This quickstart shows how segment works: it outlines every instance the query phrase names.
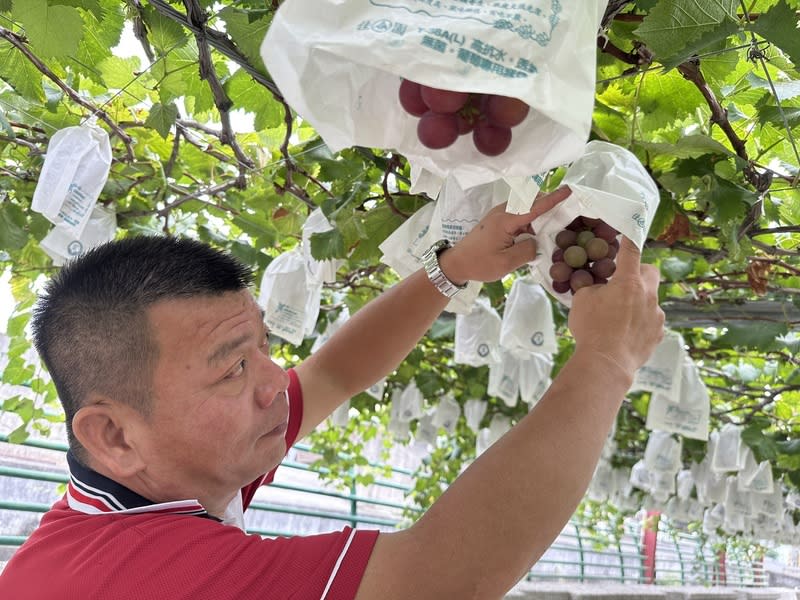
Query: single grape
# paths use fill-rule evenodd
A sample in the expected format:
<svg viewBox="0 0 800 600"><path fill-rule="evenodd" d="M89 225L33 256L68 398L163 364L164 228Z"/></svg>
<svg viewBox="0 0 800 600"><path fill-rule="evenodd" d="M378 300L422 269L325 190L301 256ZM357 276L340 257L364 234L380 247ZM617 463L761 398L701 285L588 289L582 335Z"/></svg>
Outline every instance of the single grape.
<svg viewBox="0 0 800 600"><path fill-rule="evenodd" d="M585 249L587 242L595 237L592 231L587 230L577 233L577 244Z"/></svg>
<svg viewBox="0 0 800 600"><path fill-rule="evenodd" d="M466 104L469 99L469 93L447 90L443 90L423 85L421 87L421 98L430 110L437 113L449 114L457 112Z"/></svg>
<svg viewBox="0 0 800 600"><path fill-rule="evenodd" d="M571 246L576 244L577 237L578 237L577 233L571 230L562 230L556 235L555 240L556 245L561 249L565 249Z"/></svg>
<svg viewBox="0 0 800 600"><path fill-rule="evenodd" d="M612 244L608 244L608 248L607 252L606 257L613 260L616 256L618 252L618 246L616 246Z"/></svg>
<svg viewBox="0 0 800 600"><path fill-rule="evenodd" d="M589 260L598 260L606 257L609 250L609 244L601 238L594 237L586 243L584 247L587 253Z"/></svg>
<svg viewBox="0 0 800 600"><path fill-rule="evenodd" d="M594 226L593 231L595 236L603 239L610 243L611 241L615 239L619 232L615 229L606 223L601 221L601 222Z"/></svg>
<svg viewBox="0 0 800 600"><path fill-rule="evenodd" d="M569 282L560 282L554 281L552 284L553 290L557 293L565 293L571 290Z"/></svg>
<svg viewBox="0 0 800 600"><path fill-rule="evenodd" d="M581 288L593 285L594 281L591 273L583 269L580 269L573 272L570 279L570 286L573 292L577 292Z"/></svg>
<svg viewBox="0 0 800 600"><path fill-rule="evenodd" d="M428 107L423 100L421 94L421 85L415 82L403 78L400 85L398 94L400 103L404 110L413 116L420 117L428 111Z"/></svg>
<svg viewBox="0 0 800 600"><path fill-rule="evenodd" d="M607 279L612 276L616 268L615 262L609 258L602 258L602 259L595 261L590 268L592 273L596 276Z"/></svg>
<svg viewBox="0 0 800 600"><path fill-rule="evenodd" d="M427 112L420 118L417 128L417 134L421 143L427 147L433 149L440 149L445 148L453 144L458 137L458 123L455 115L451 114L442 114L431 112Z"/></svg>
<svg viewBox="0 0 800 600"><path fill-rule="evenodd" d="M549 271L550 276L554 281L561 282L568 282L573 271L571 267L564 262L555 262L551 267Z"/></svg>
<svg viewBox="0 0 800 600"><path fill-rule="evenodd" d="M594 284L606 284L608 281L608 279L600 277L592 273Z"/></svg>
<svg viewBox="0 0 800 600"><path fill-rule="evenodd" d="M476 125L473 134L473 142L477 150L483 154L489 156L496 156L503 153L509 146L511 142L512 134L510 129L492 126L485 121L479 121Z"/></svg>
<svg viewBox="0 0 800 600"><path fill-rule="evenodd" d="M585 265L587 261L587 255L585 249L579 246L572 246L564 250L564 259L565 263L574 268L579 269Z"/></svg>
<svg viewBox="0 0 800 600"><path fill-rule="evenodd" d="M489 123L495 126L510 128L520 124L527 116L529 112L529 106L519 99L497 95L490 95L486 103L485 114Z"/></svg>
<svg viewBox="0 0 800 600"><path fill-rule="evenodd" d="M555 263L556 262L563 262L564 260L564 250L560 248L556 248L553 252L551 256L551 262Z"/></svg>

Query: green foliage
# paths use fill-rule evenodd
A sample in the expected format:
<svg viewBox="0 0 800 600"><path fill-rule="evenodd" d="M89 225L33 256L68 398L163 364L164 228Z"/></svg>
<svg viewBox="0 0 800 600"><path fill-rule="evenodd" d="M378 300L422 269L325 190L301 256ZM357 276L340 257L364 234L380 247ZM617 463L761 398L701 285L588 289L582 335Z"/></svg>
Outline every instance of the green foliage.
<svg viewBox="0 0 800 600"><path fill-rule="evenodd" d="M798 18L795 10L784 0L780 0L777 4L759 18L752 27L752 30L777 46L793 61L796 66L800 64L800 38L797 31Z"/></svg>
<svg viewBox="0 0 800 600"><path fill-rule="evenodd" d="M643 41L661 58L670 57L694 40L707 32L714 30L727 21L735 19L738 2L734 0L711 0L701 3L688 0L660 0L649 12L636 32Z"/></svg>
<svg viewBox="0 0 800 600"><path fill-rule="evenodd" d="M209 32L228 52L212 46L202 79L196 34L152 4L107 0L0 0L0 271L9 270L16 311L7 326L10 345L2 382L24 390L0 401L18 419L11 439L20 441L33 432L46 432L59 410L54 387L32 356L25 332L39 277L55 270L39 244L51 226L29 207L49 138L60 128L78 124L96 110L111 137L115 162L100 201L118 212L119 236L165 233L194 236L226 249L255 267L257 281L272 259L297 245L303 223L313 208L321 208L335 229L311 237L311 252L318 258L344 258L335 283L328 285L317 332L323 331L345 305L353 312L398 280L380 261L379 245L414 212L434 199L410 192L410 167L391 150L351 148L336 154L272 90L258 50L272 19L272 4L254 0L203 1ZM736 0L636 0L622 8L626 18L611 21L606 34L619 53L599 52L592 136L631 148L648 168L661 190L661 200L643 256L662 270L661 296L669 324L679 329L712 394L712 429L730 421L745 426L744 438L759 460L771 460L775 477L788 486L800 487L800 368L795 307L800 308L800 156L800 39L796 26L800 0L746 2L753 16L743 14ZM508 406L487 394L488 369L453 365L454 318L445 314L388 380L384 398L413 379L424 393L429 411L447 391L462 405L471 397L489 400L483 427L499 412L516 422L527 414L527 405ZM396 441L388 432L388 403L361 393L353 399L347 427L321 429L310 438L329 479L348 489L389 475L363 458L366 444L378 444L383 459ZM440 434L415 477L407 518L415 519L475 455L475 435L461 418L453 435ZM649 434L644 427L650 395L630 394L618 416L613 464L630 467L641 457ZM624 511L587 501L579 513L585 530L600 539L616 539ZM573 351L564 306L553 304L559 339L554 375ZM147 60L115 49L127 24L145 36ZM275 352L289 365L308 357L313 337L296 347L278 343ZM512 278L483 286L486 295L501 313ZM704 442L685 440L684 461L701 460L707 449ZM233 131L224 131L218 107L226 95L232 105ZM545 188L554 188L564 171L550 173ZM635 49L632 62L618 59ZM218 81L216 101L209 82Z"/></svg>

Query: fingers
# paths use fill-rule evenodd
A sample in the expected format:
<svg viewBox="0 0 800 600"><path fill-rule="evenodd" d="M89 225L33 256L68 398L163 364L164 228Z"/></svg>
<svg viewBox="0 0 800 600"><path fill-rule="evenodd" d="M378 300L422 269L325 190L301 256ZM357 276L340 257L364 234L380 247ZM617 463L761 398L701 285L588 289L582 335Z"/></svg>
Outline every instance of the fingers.
<svg viewBox="0 0 800 600"><path fill-rule="evenodd" d="M623 236L621 241L619 250L616 257L616 270L613 279L618 280L623 278L640 277L641 253L637 246L627 237Z"/></svg>
<svg viewBox="0 0 800 600"><path fill-rule="evenodd" d="M550 193L539 196L535 201L530 211L519 215L509 215L511 217L511 225L517 229L524 228L537 218L552 209L567 198L572 193L568 186L563 186Z"/></svg>
<svg viewBox="0 0 800 600"><path fill-rule="evenodd" d="M531 210L528 214L534 219L549 211L557 205L568 198L571 193L571 189L567 186L562 186L550 193L538 196L535 200Z"/></svg>
<svg viewBox="0 0 800 600"><path fill-rule="evenodd" d="M641 267L641 275L648 289L658 289L660 282L660 271L655 265L643 264Z"/></svg>
<svg viewBox="0 0 800 600"><path fill-rule="evenodd" d="M519 240L504 251L508 261L509 272L518 268L529 262L533 261L536 257L537 246L534 237L526 237Z"/></svg>

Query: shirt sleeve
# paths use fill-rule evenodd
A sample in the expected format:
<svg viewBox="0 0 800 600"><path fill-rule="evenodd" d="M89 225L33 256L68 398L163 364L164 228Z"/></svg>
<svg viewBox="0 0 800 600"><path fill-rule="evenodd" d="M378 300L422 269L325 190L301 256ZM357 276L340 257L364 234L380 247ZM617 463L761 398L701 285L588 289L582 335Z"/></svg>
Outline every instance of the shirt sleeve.
<svg viewBox="0 0 800 600"><path fill-rule="evenodd" d="M302 390L298 376L292 368L287 371L290 381L287 391L287 395L289 404L289 420L285 437L287 454L296 441L303 418L303 399ZM266 485L272 482L278 465L270 471L241 489L244 510L248 507L254 496L258 488L262 485Z"/></svg>

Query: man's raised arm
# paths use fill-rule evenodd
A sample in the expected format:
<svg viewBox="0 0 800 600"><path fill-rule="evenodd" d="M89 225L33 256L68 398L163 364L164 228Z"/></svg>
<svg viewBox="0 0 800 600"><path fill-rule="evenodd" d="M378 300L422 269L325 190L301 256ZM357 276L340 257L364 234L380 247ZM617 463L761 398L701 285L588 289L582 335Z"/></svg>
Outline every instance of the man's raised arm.
<svg viewBox="0 0 800 600"><path fill-rule="evenodd" d="M424 270L420 270L381 295L356 313L322 348L295 369L303 389L304 413L298 439L309 433L344 401L364 390L395 369L414 347L446 306L448 300L430 282ZM540 196L529 213L516 215L506 213L503 205L496 207L458 244L440 255L441 268L447 277L458 285L470 280L481 281L495 281L535 258L536 247L534 240L525 240L515 244L513 239L520 233L528 231L533 220L566 198L570 193L568 187Z"/></svg>
<svg viewBox="0 0 800 600"><path fill-rule="evenodd" d="M582 288L574 297L568 323L576 341L576 349L538 405L493 446L480 456L453 484L417 523L405 531L379 535L356 600L499 599L518 581L551 544L570 517L587 488L606 437L637 368L645 363L663 334L664 315L657 302L658 271L650 265L641 265L638 249L624 238L617 259L617 272L607 285Z"/></svg>

